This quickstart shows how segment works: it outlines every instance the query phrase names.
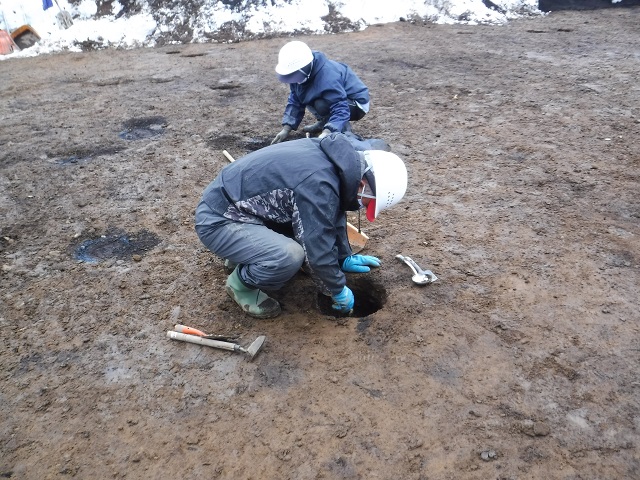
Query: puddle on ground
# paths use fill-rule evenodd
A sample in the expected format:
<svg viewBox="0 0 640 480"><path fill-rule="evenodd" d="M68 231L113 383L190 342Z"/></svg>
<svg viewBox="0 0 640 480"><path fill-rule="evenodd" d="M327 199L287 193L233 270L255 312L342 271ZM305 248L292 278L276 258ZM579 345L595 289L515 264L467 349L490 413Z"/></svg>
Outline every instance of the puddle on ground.
<svg viewBox="0 0 640 480"><path fill-rule="evenodd" d="M160 243L160 238L152 232L143 230L136 233L115 233L103 235L97 238L89 239L84 240L74 248L73 254L76 259L89 263L97 263L104 260L110 259L129 260L135 255L142 256Z"/></svg>
<svg viewBox="0 0 640 480"><path fill-rule="evenodd" d="M154 137L163 134L167 124L166 118L159 116L135 118L126 121L123 125L124 129L118 136L125 140L139 140Z"/></svg>
<svg viewBox="0 0 640 480"><path fill-rule="evenodd" d="M386 289L381 285L369 278L356 277L348 279L348 285L354 294L355 300L353 311L350 316L359 318L363 318L376 312L382 308L386 302L387 298ZM331 298L319 293L317 299L318 307L323 314L338 317L344 316L333 310Z"/></svg>

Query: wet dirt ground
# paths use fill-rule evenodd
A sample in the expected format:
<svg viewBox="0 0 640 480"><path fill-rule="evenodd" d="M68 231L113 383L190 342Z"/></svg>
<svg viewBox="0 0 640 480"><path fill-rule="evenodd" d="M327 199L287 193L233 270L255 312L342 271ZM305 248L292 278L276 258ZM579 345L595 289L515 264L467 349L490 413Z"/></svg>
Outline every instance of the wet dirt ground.
<svg viewBox="0 0 640 480"><path fill-rule="evenodd" d="M223 263L200 244L193 227L193 212L202 191L226 163L223 148L236 158L267 144L278 131L287 91L272 72L283 39L53 55L0 62L1 364L0 477L27 479L69 478L374 479L631 479L640 477L639 327L640 237L640 9L556 13L497 26L425 25L406 22L371 27L360 33L303 37L312 47L351 65L371 89L373 111L353 128L364 137L384 138L407 163L410 179L404 202L362 227L370 238L365 253L378 256L384 265L370 274L348 277L377 312L340 320L320 311L312 282L301 273L278 294L284 312L279 318L261 322L244 316L225 294ZM265 334L266 345L252 363L240 354L169 340L165 334L180 322L212 333L239 335L242 346ZM427 287L413 286L409 268L394 257L407 254L440 278Z"/></svg>

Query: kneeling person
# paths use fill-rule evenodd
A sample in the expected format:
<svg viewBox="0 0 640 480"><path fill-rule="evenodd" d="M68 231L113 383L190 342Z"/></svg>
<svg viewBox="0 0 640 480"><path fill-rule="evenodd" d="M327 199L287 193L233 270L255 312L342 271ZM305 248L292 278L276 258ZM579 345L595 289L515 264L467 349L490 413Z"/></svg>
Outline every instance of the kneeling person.
<svg viewBox="0 0 640 480"><path fill-rule="evenodd" d="M318 119L315 124L304 127L303 131L309 133L320 133L320 139L333 132L344 133L351 130L350 121L359 121L369 112L370 100L368 88L348 65L328 59L322 52L311 50L303 41L291 41L281 48L275 70L280 81L289 85L290 90L282 121L282 129L273 140L272 144L281 142L287 138L292 130L296 130L301 122L307 109Z"/></svg>
<svg viewBox="0 0 640 480"><path fill-rule="evenodd" d="M379 266L379 261L372 256L353 255L347 237L345 212L366 208L368 220L373 221L381 211L399 202L406 192L407 172L403 161L393 153L374 150L358 152L343 134L332 134L322 139L301 139L270 146L251 153L226 166L205 190L196 211L196 230L200 239L209 250L237 265L226 281L227 294L248 314L258 318L272 318L280 313L280 304L264 292L279 289L298 272L303 264L319 289L334 300L332 306L337 312L348 313L353 309L354 295L346 285L345 272L365 272L372 266ZM288 225L294 233L292 238L277 232Z"/></svg>

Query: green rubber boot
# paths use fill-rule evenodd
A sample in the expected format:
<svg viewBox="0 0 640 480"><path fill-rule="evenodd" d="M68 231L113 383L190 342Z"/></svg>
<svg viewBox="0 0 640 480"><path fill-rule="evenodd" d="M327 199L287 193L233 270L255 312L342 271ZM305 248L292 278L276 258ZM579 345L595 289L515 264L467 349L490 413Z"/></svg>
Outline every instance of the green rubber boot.
<svg viewBox="0 0 640 480"><path fill-rule="evenodd" d="M237 266L229 276L226 282L226 290L229 296L242 308L244 312L251 316L262 319L277 317L281 312L280 304L261 290L248 287L241 282L238 273L238 268Z"/></svg>

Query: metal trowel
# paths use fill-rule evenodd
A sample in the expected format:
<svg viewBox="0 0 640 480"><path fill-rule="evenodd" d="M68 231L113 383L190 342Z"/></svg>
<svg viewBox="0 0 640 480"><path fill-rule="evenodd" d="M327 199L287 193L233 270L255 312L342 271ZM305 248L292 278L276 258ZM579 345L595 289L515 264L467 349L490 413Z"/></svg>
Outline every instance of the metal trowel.
<svg viewBox="0 0 640 480"><path fill-rule="evenodd" d="M424 285L435 282L438 278L429 270L424 270L420 268L416 262L409 257L398 254L395 257L409 266L413 272L412 281L419 285Z"/></svg>

